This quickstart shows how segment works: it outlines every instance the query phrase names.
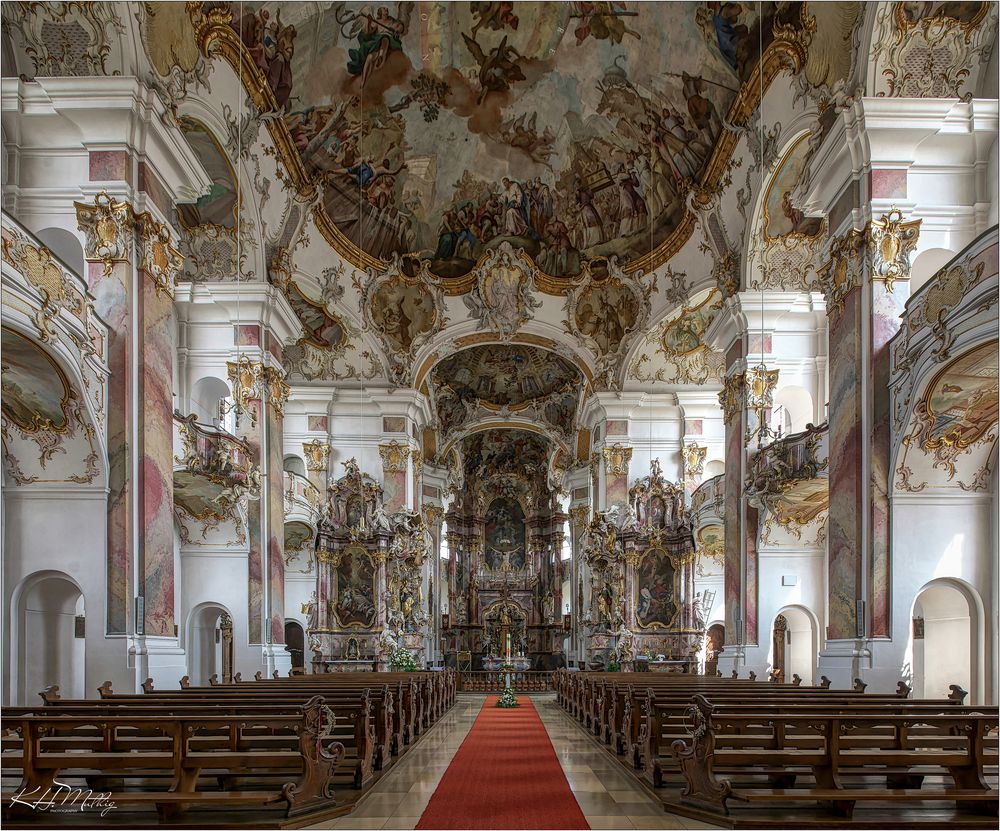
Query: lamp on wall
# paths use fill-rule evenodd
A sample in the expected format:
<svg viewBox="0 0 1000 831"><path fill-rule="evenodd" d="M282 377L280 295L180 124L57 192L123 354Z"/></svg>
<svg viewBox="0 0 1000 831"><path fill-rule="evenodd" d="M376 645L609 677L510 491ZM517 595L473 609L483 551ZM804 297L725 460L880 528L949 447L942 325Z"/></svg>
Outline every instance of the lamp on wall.
<svg viewBox="0 0 1000 831"><path fill-rule="evenodd" d="M762 270L758 283L760 291L761 308L760 331L760 363L756 366L748 368L745 376L747 408L755 414L756 424L752 430L748 423L744 440L747 446L756 437L758 448L762 447L765 443L778 437L777 433L771 429L768 423L768 412L773 405L773 394L777 383L779 370L768 369L765 362L765 331L764 320L765 302L764 275ZM762 30L763 26L762 3L758 0L757 6L758 15L759 56L758 71L759 93L759 148L760 198L765 199L764 178L764 160L763 156L765 136L763 102L763 74L764 70ZM765 230L762 225L762 235Z"/></svg>

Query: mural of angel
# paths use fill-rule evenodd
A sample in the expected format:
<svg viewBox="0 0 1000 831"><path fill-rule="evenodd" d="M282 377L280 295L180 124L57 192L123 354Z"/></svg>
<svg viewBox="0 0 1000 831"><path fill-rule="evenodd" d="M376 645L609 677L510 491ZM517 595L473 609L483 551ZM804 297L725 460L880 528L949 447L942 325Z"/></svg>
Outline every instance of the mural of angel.
<svg viewBox="0 0 1000 831"><path fill-rule="evenodd" d="M503 92L509 90L515 82L527 80L518 62L524 57L512 46L508 44L508 38L505 36L499 45L486 52L476 40L463 33L461 34L470 52L480 67L478 75L480 90L477 104L481 104L490 92Z"/></svg>
<svg viewBox="0 0 1000 831"><path fill-rule="evenodd" d="M352 75L361 77L361 87L365 86L372 74L383 66L391 50L402 50L402 39L408 30L411 16L415 4L411 2L397 2L396 16L390 15L388 6L379 6L373 16L369 11L356 12L345 10L338 14L337 20L345 37L357 37L358 47L349 50L348 72Z"/></svg>
<svg viewBox="0 0 1000 831"><path fill-rule="evenodd" d="M626 25L625 18L637 16L639 12L627 10L627 4L622 2L573 2L574 12L571 17L580 21L574 30L577 46L582 45L589 37L598 40L607 40L613 43L621 43L624 35L628 34L637 39L641 39L641 34Z"/></svg>
<svg viewBox="0 0 1000 831"><path fill-rule="evenodd" d="M486 28L495 31L499 31L507 27L515 31L519 28L519 17L514 12L515 2L469 2L470 10L477 19L471 31L473 39L481 28Z"/></svg>

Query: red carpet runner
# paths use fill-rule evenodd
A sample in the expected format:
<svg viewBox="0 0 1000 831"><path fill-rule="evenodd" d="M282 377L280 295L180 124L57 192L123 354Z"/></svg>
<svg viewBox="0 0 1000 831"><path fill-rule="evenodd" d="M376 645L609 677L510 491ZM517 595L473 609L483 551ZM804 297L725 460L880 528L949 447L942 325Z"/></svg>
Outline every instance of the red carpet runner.
<svg viewBox="0 0 1000 831"><path fill-rule="evenodd" d="M496 696L487 699L471 730L444 775L416 827L420 829L588 829L589 825L573 795L548 736L528 696L519 697L520 707L509 709L496 708Z"/></svg>

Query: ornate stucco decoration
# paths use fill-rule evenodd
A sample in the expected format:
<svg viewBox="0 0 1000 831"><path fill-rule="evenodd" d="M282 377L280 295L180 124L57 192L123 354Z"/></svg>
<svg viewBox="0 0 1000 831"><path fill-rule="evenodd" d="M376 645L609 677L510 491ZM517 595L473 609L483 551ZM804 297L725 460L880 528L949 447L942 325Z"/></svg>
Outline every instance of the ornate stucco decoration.
<svg viewBox="0 0 1000 831"><path fill-rule="evenodd" d="M328 442L324 442L317 438L309 442L303 443L303 450L305 455L306 465L308 470L314 472L327 472L331 453L331 447Z"/></svg>
<svg viewBox="0 0 1000 831"><path fill-rule="evenodd" d="M138 243L138 259L140 267L152 280L158 294L162 293L172 299L174 281L183 266L183 257L173 244L171 235L166 225L157 221L148 212L136 216L136 236Z"/></svg>
<svg viewBox="0 0 1000 831"><path fill-rule="evenodd" d="M595 270L595 263L588 263L577 286L568 294L565 306L566 316L564 327L577 341L591 350L597 356L594 365L595 385L610 389L618 389L621 383L621 364L634 338L646 328L651 310L650 295L657 290L654 276L638 271L628 274L623 271L614 256L604 261L607 270Z"/></svg>
<svg viewBox="0 0 1000 831"><path fill-rule="evenodd" d="M134 228L135 218L131 203L113 200L106 191L95 196L93 205L82 203L74 203L79 228L84 232L86 240L86 254L89 259L96 259L103 262L105 276L110 275L116 262L127 262L131 255L131 235Z"/></svg>
<svg viewBox="0 0 1000 831"><path fill-rule="evenodd" d="M390 379L397 384L408 384L414 357L421 346L443 329L446 322L444 295L441 281L430 273L427 262L422 262L412 276L404 271L403 261L396 256L383 272L369 267L365 283L355 277L355 286L362 295L361 304L366 329L373 331L384 345Z"/></svg>
<svg viewBox="0 0 1000 831"><path fill-rule="evenodd" d="M838 315L843 312L845 299L850 292L862 285L863 277L865 242L865 232L851 229L832 242L830 248L830 260L818 270L818 281L830 311Z"/></svg>
<svg viewBox="0 0 1000 831"><path fill-rule="evenodd" d="M699 384L722 380L725 368L725 356L720 352L714 351L704 343L705 330L722 308L722 297L714 288L702 301L690 306L685 304L677 315L662 323L647 336L647 343L655 345L655 353L651 355L645 349L636 356L629 369L629 377L646 382L654 381L672 383ZM651 364L654 368L657 363L663 363L654 372L644 369L644 365Z"/></svg>
<svg viewBox="0 0 1000 831"><path fill-rule="evenodd" d="M590 509L588 505L583 504L570 508L568 512L569 519L572 527L579 529L585 528L589 521Z"/></svg>
<svg viewBox="0 0 1000 831"><path fill-rule="evenodd" d="M736 373L727 377L724 382L723 388L719 393L719 400L724 416L724 422L728 425L746 405L746 394L745 373Z"/></svg>
<svg viewBox="0 0 1000 831"><path fill-rule="evenodd" d="M617 442L610 446L603 448L603 452L605 464L605 472L610 475L615 476L624 476L628 475L631 460L633 451L633 448L624 446Z"/></svg>
<svg viewBox="0 0 1000 831"><path fill-rule="evenodd" d="M748 424L745 440L747 444L755 435L768 439L770 431L767 427L767 413L773 406L773 394L777 383L780 369L770 370L763 364L748 368L745 374L746 392L746 403L747 409L755 414L757 423L753 431Z"/></svg>
<svg viewBox="0 0 1000 831"><path fill-rule="evenodd" d="M185 98L189 90L201 85L207 87L211 65L200 52L186 4L176 3L145 4L143 11L136 13L143 45L151 65L155 71L149 78L152 83L162 94L167 104L175 115L178 106Z"/></svg>
<svg viewBox="0 0 1000 831"><path fill-rule="evenodd" d="M883 280L887 292L892 292L894 283L898 279L909 279L909 256L917 245L921 220L904 222L901 211L894 207L878 220L872 220L868 227L868 246L869 262L872 278Z"/></svg>
<svg viewBox="0 0 1000 831"><path fill-rule="evenodd" d="M47 343L54 333L49 324L61 308L83 321L87 321L87 303L80 286L54 257L48 248L38 245L12 224L8 224L6 216L2 230L2 259L18 271L38 291L41 301L39 308L30 312L40 340Z"/></svg>
<svg viewBox="0 0 1000 831"><path fill-rule="evenodd" d="M438 526L442 523L444 515L444 509L440 506L429 504L425 504L421 507L424 518L426 524L431 527Z"/></svg>
<svg viewBox="0 0 1000 831"><path fill-rule="evenodd" d="M256 424L256 411L251 405L251 401L260 400L264 395L263 372L264 366L259 362L252 361L247 355L241 355L237 362L227 362L227 371L233 394L233 398L237 407L244 412L250 412L252 423Z"/></svg>
<svg viewBox="0 0 1000 831"><path fill-rule="evenodd" d="M410 447L406 444L393 440L387 443L379 444L378 448L382 462L383 470L387 472L399 472L406 471L410 453Z"/></svg>
<svg viewBox="0 0 1000 831"><path fill-rule="evenodd" d="M704 471L704 465L707 455L707 447L703 447L693 442L688 444L684 445L682 452L684 463L684 471L685 479L690 480L702 475Z"/></svg>
<svg viewBox="0 0 1000 831"><path fill-rule="evenodd" d="M538 269L522 249L514 250L506 239L498 248L488 250L480 259L472 274L475 281L471 291L462 298L472 317L480 321L479 328L499 332L502 342L508 342L518 329L534 316L534 310L542 305L533 296L535 289L534 274Z"/></svg>
<svg viewBox="0 0 1000 831"><path fill-rule="evenodd" d="M712 273L717 289L724 300L733 297L739 292L740 284L740 256L738 251L730 250L715 259Z"/></svg>
<svg viewBox="0 0 1000 831"><path fill-rule="evenodd" d="M105 277L110 275L115 263L131 261L133 241L139 246L136 266L144 271L154 283L157 292L172 297L174 279L183 267L183 257L174 245L168 227L146 212L136 214L131 204L125 201L115 201L106 191L95 195L94 204L74 203L79 228L85 233L87 258L103 261Z"/></svg>
<svg viewBox="0 0 1000 831"><path fill-rule="evenodd" d="M871 92L878 97L934 98L957 98L968 100L973 97L979 77L990 57L997 27L996 3L922 4L896 2L880 4L873 37L872 76L875 82Z"/></svg>
<svg viewBox="0 0 1000 831"><path fill-rule="evenodd" d="M105 75L121 75L120 69L109 69L108 60L113 50L113 39L125 32L125 25L116 13L121 7L113 3L73 2L30 2L10 5L16 10L4 15L4 29L18 33L25 53L33 63L33 77L53 77Z"/></svg>
<svg viewBox="0 0 1000 831"><path fill-rule="evenodd" d="M280 368L269 366L263 366L262 380L265 386L266 397L278 418L283 418L284 412L284 405L287 401L290 394L290 387L284 377L284 371Z"/></svg>

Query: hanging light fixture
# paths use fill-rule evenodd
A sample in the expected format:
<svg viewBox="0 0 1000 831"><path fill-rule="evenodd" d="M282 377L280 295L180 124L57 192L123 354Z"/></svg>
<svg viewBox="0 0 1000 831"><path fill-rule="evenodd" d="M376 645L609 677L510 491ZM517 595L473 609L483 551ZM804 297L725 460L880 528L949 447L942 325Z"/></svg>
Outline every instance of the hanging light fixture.
<svg viewBox="0 0 1000 831"><path fill-rule="evenodd" d="M747 369L745 379L747 408L755 413L756 425L752 430L748 423L745 438L746 446L756 437L758 448L779 436L770 428L767 422L768 411L773 407L773 393L776 386L779 373L778 369L771 370L765 364L765 327L764 322L765 302L764 273L762 268L758 281L761 305L760 332L760 364ZM758 68L759 96L758 106L759 116L759 148L760 198L765 199L764 184L764 144L765 138L763 100L763 24L762 3L757 1L758 18L759 55Z"/></svg>
<svg viewBox="0 0 1000 831"><path fill-rule="evenodd" d="M251 426L256 426L257 412L250 402L257 396L261 383L260 366L253 363L247 355L241 353L240 335L241 319L241 281L240 276L241 250L242 194L240 175L242 148L243 105L243 50L239 50L238 82L236 92L237 99L235 110L237 120L236 139L236 212L235 235L236 325L235 339L236 362L227 362L228 375L232 389L232 401L225 399L220 400L220 422L230 413L234 414L235 431L239 431L243 418L250 417ZM240 6L240 20L243 20L243 2Z"/></svg>

